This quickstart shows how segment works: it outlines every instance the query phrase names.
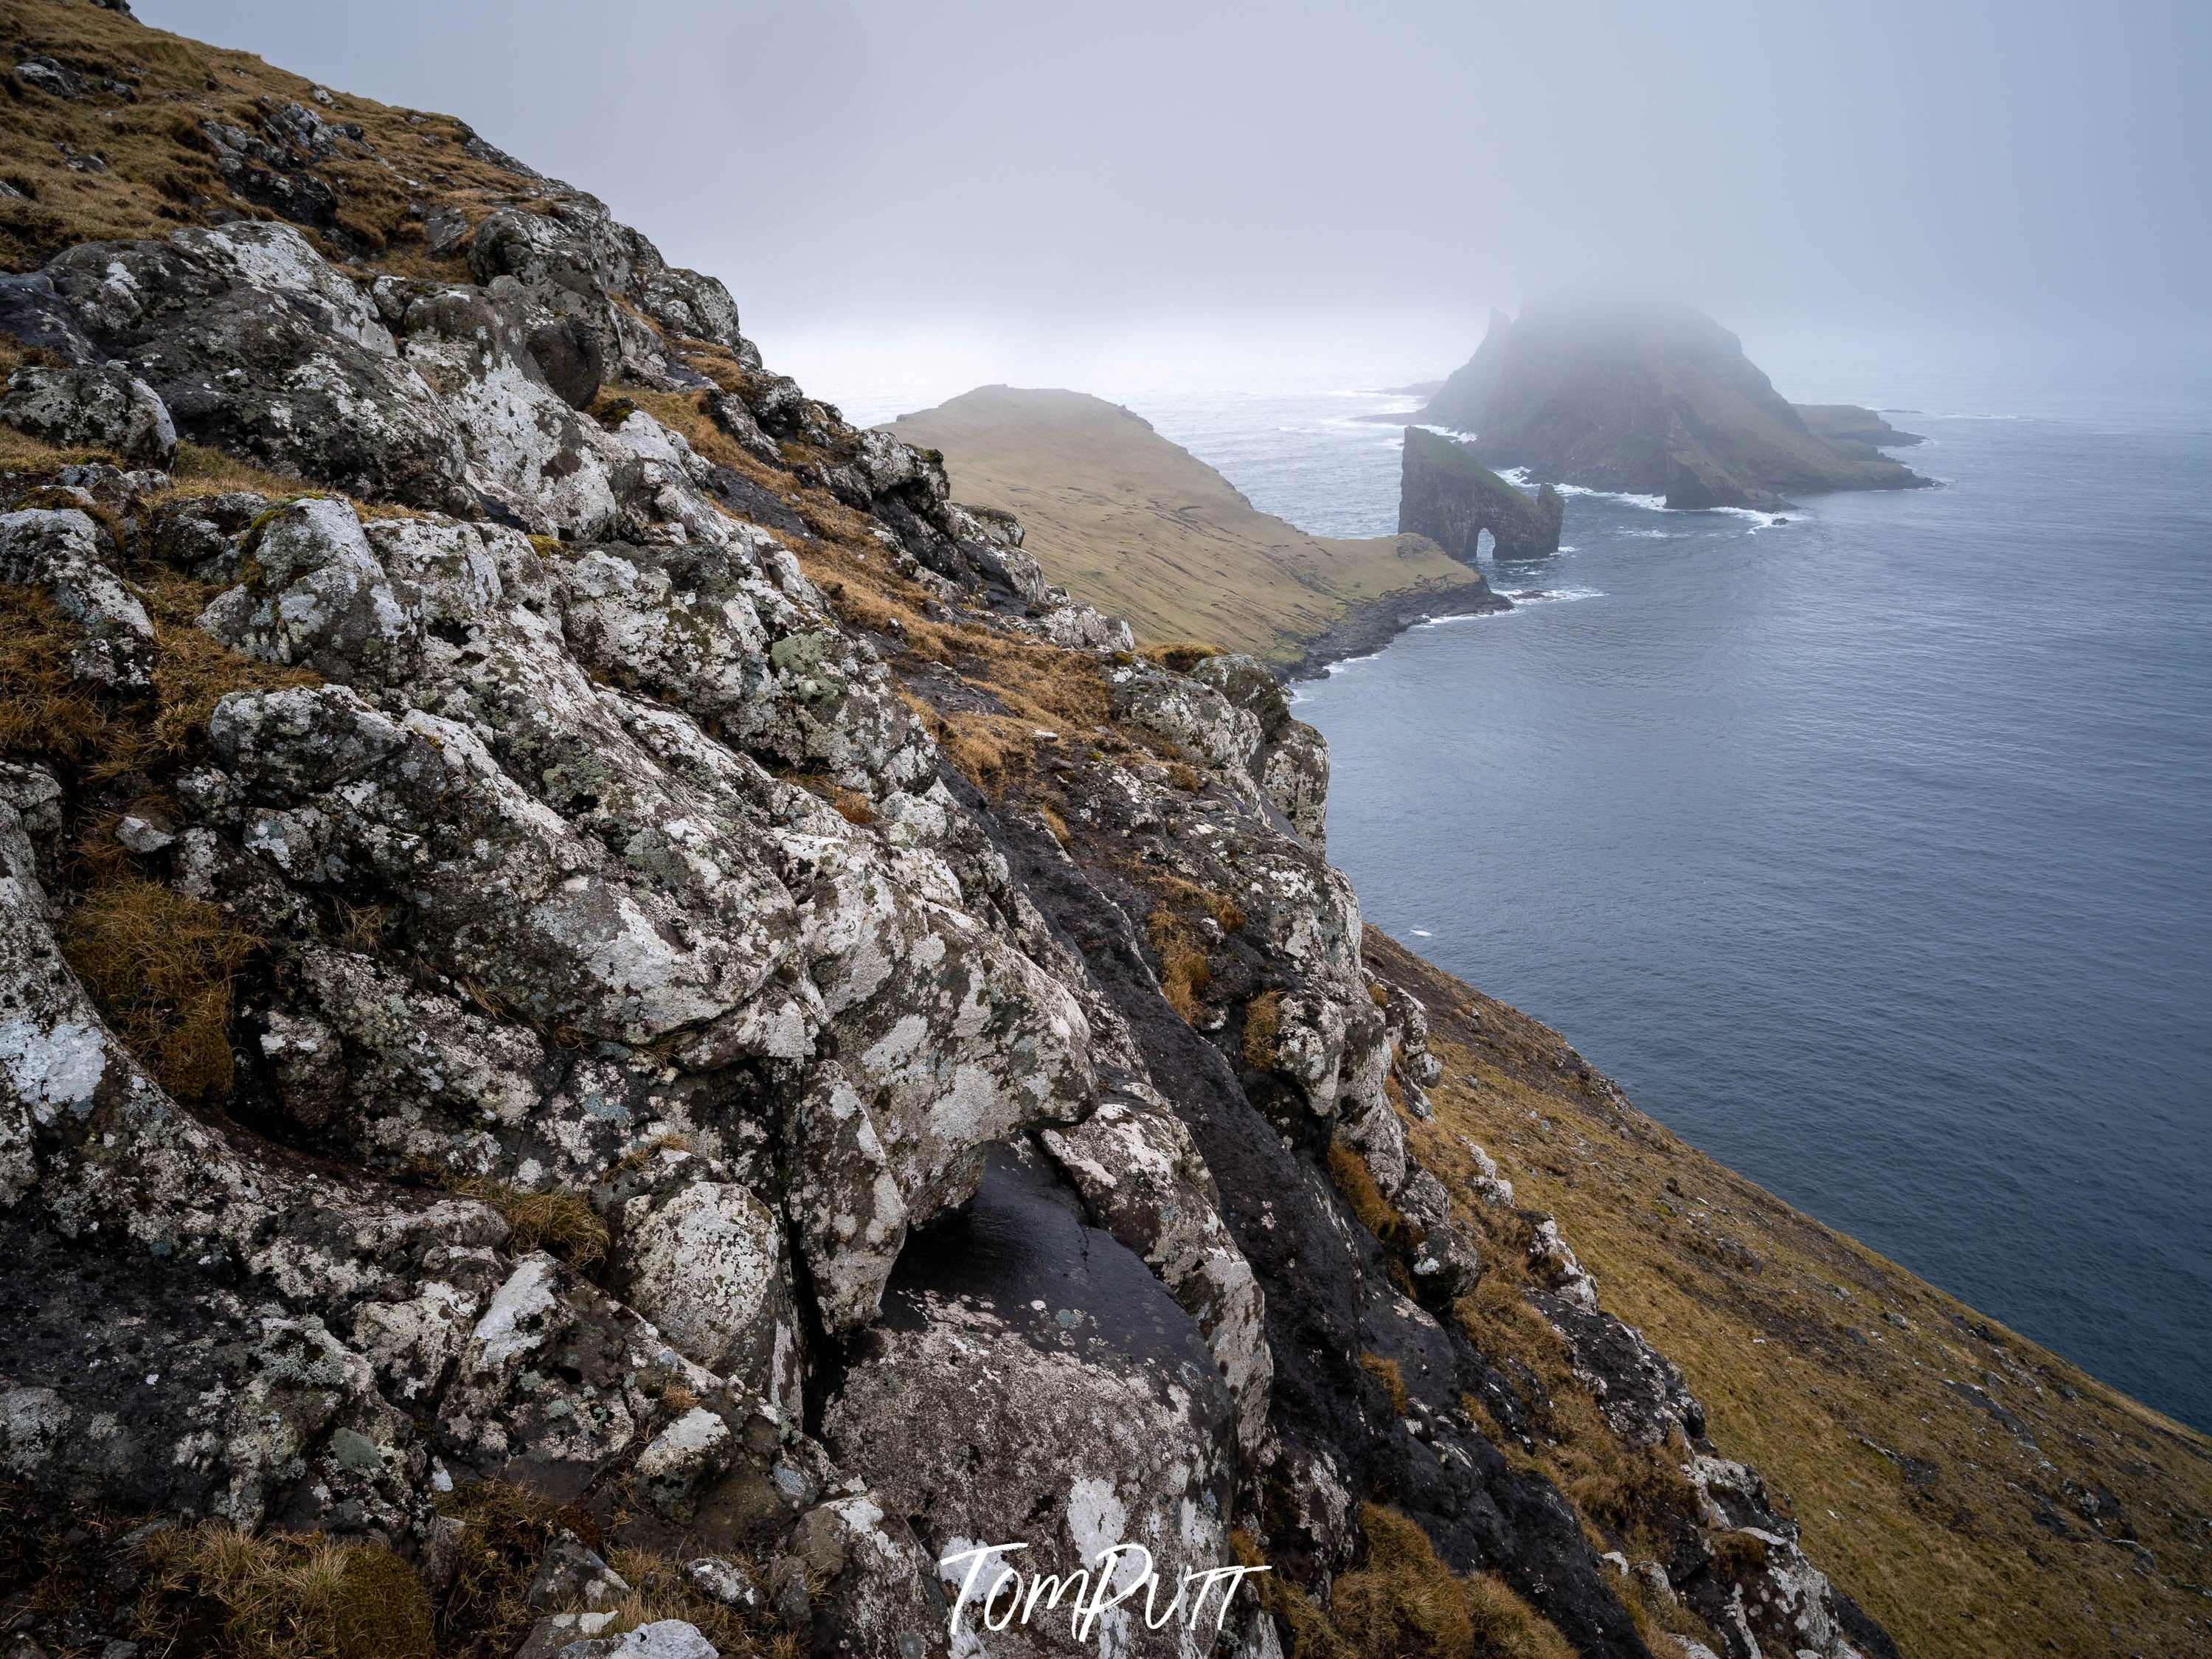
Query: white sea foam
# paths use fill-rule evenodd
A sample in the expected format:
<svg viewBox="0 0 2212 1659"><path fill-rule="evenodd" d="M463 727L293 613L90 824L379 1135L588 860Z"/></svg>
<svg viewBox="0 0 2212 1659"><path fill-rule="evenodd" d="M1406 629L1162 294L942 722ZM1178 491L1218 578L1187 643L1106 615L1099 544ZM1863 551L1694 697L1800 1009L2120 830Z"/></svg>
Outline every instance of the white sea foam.
<svg viewBox="0 0 2212 1659"><path fill-rule="evenodd" d="M1323 678L1333 678L1341 671L1360 665L1370 663L1378 660L1382 653L1379 651L1362 655L1340 659L1328 665L1323 671Z"/></svg>
<svg viewBox="0 0 2212 1659"><path fill-rule="evenodd" d="M1482 612L1452 614L1425 618L1412 625L1414 629L1431 628L1462 623L1478 622L1492 617L1511 615L1510 611L1486 611Z"/></svg>
<svg viewBox="0 0 2212 1659"><path fill-rule="evenodd" d="M1667 511L1663 495L1605 490L1569 483L1554 483L1552 487L1564 496L1584 496L1620 501L1625 504L1655 511ZM1498 476L1523 490L1533 490L1540 487L1525 466L1499 470Z"/></svg>
<svg viewBox="0 0 2212 1659"><path fill-rule="evenodd" d="M1413 936L1427 939L1434 936L1430 930L1419 928L1412 928L1408 930Z"/></svg>
<svg viewBox="0 0 2212 1659"><path fill-rule="evenodd" d="M1517 605L1571 601L1604 597L1602 591L1587 587L1564 586L1549 588L1515 589L1498 589L1499 592Z"/></svg>

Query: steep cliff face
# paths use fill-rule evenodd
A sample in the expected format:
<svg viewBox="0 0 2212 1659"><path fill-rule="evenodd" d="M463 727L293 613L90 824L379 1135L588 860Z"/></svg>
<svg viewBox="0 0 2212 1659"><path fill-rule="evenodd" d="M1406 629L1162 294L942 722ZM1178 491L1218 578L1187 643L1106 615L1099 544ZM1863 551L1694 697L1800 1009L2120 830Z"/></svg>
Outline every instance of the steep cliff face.
<svg viewBox="0 0 2212 1659"><path fill-rule="evenodd" d="M1542 484L1533 500L1476 461L1465 445L1418 426L1405 428L1399 531L1428 536L1455 557L1471 564L1476 561L1481 533L1490 532L1495 558L1528 561L1557 553L1564 514L1564 499L1550 483Z"/></svg>
<svg viewBox="0 0 2212 1659"><path fill-rule="evenodd" d="M1516 320L1497 313L1476 356L1449 379L1417 418L1474 434L1474 454L1488 466L1527 468L1541 478L1601 489L1663 495L1674 507L1781 505L1782 492L1910 488L1929 482L1882 455L1856 431L1839 442L1814 429L1744 356L1735 337L1687 306L1655 301L1597 301L1531 306Z"/></svg>
<svg viewBox="0 0 2212 1659"><path fill-rule="evenodd" d="M1890 1653L1887 1637L1808 1559L1786 1505L1729 1454L1680 1372L1607 1310L1553 1216L1528 1210L1439 1111L1477 1085L1433 1052L1419 967L1370 939L1325 848L1327 749L1252 658L1132 652L1126 628L1048 585L1007 519L952 505L939 465L762 371L717 286L667 267L598 204L499 161L512 184L428 276L383 268L294 224L253 217L64 247L19 278L0 492L0 1605L12 1636L57 1654L135 1638L186 1651L509 1656L1077 1651L1065 1618L949 1636L960 1550L1013 1540L1065 1572L1120 1540L1149 1548L1165 1578L1238 1561L1273 1566L1224 1623L1105 1613L1117 1653L1359 1654ZM40 9L59 63L79 8Z"/></svg>

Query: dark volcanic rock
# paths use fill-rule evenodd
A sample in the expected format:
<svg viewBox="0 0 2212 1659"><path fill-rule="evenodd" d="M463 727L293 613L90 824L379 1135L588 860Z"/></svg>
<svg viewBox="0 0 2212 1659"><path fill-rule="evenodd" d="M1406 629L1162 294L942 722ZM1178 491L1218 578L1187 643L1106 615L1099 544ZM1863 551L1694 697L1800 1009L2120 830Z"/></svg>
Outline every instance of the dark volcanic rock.
<svg viewBox="0 0 2212 1659"><path fill-rule="evenodd" d="M1534 501L1476 461L1465 445L1415 425L1405 428L1398 531L1427 535L1454 557L1473 565L1477 559L1480 535L1486 529L1493 538L1493 556L1499 560L1528 560L1547 556L1558 551L1564 511L1564 498L1548 483L1542 485Z"/></svg>
<svg viewBox="0 0 2212 1659"><path fill-rule="evenodd" d="M1525 467L1539 477L1601 489L1665 495L1670 507L1776 506L1784 492L1909 488L1929 483L1859 441L1834 441L1813 428L1743 355L1738 338L1686 305L1637 301L1531 305L1516 321L1496 313L1476 356L1450 377L1417 418L1474 434L1474 455L1489 467Z"/></svg>

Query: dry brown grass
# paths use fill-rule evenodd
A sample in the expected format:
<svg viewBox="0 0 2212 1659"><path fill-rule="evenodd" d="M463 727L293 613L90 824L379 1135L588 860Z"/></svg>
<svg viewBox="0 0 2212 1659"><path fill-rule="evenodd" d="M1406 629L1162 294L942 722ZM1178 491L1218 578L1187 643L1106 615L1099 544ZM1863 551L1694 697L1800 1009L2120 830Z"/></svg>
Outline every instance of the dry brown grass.
<svg viewBox="0 0 2212 1659"><path fill-rule="evenodd" d="M567 1191L525 1192L488 1180L475 1179L461 1182L456 1189L464 1196L482 1200L497 1211L511 1227L507 1248L519 1255L544 1249L582 1272L603 1261L611 1238L607 1225L582 1195Z"/></svg>
<svg viewBox="0 0 2212 1659"><path fill-rule="evenodd" d="M1241 1043L1242 1053L1248 1063L1257 1072L1265 1073L1272 1070L1277 1056L1280 1030L1280 994L1270 991L1253 1000L1246 1006Z"/></svg>
<svg viewBox="0 0 2212 1659"><path fill-rule="evenodd" d="M1201 662L1226 653L1223 647L1197 641L1170 641L1141 647L1138 654L1156 665L1178 673L1188 673Z"/></svg>
<svg viewBox="0 0 2212 1659"><path fill-rule="evenodd" d="M189 1102L226 1092L233 1081L234 1063L228 1037L235 977L260 941L240 928L221 908L133 875L102 885L69 913L62 934L63 950L81 982L123 1042L145 1061L173 1097Z"/></svg>
<svg viewBox="0 0 2212 1659"><path fill-rule="evenodd" d="M1395 1243L1409 1236L1409 1223L1382 1194L1364 1159L1357 1152L1344 1146L1331 1146L1327 1162L1332 1182L1362 1225L1385 1243Z"/></svg>
<svg viewBox="0 0 2212 1659"><path fill-rule="evenodd" d="M134 85L136 102L105 92L73 102L7 82L0 105L0 173L23 197L0 201L0 263L22 270L82 240L155 236L222 211L259 218L274 216L264 207L231 198L199 127L207 120L256 130L264 118L258 97L303 104L331 120L360 122L374 155L345 153L314 166L338 192L334 232L307 233L333 255L356 249L391 268L417 275L453 275L456 260L430 261L410 204L446 206L478 221L505 198L534 193L535 184L466 155L459 121L432 114L410 122L408 112L337 91L330 109L312 102L313 84L247 54L204 46L106 10L58 0L9 0L0 16L20 56L46 54L99 82L112 74ZM61 147L100 158L105 169L72 170Z"/></svg>
<svg viewBox="0 0 2212 1659"><path fill-rule="evenodd" d="M440 1515L463 1522L456 1574L436 1613L438 1653L476 1659L507 1659L526 1634L536 1617L527 1605L527 1592L544 1556L564 1530L574 1534L588 1547L598 1549L603 1541L597 1524L581 1507L560 1506L533 1492L504 1482L484 1480L437 1498Z"/></svg>
<svg viewBox="0 0 2212 1659"><path fill-rule="evenodd" d="M42 758L97 782L141 769L157 769L185 758L196 746L219 699L230 691L318 684L320 678L309 671L255 662L228 648L191 623L217 589L167 570L132 571L156 631L152 699L110 696L83 688L70 674L69 653L79 633L44 592L0 584L0 750Z"/></svg>
<svg viewBox="0 0 2212 1659"><path fill-rule="evenodd" d="M430 1600L411 1568L381 1546L342 1544L325 1536L246 1535L225 1522L210 1521L158 1532L142 1548L145 1579L140 1602L140 1639L158 1652L211 1656L211 1659L430 1659L434 1650Z"/></svg>
<svg viewBox="0 0 2212 1659"><path fill-rule="evenodd" d="M1754 1464L1802 1526L1808 1553L1914 1655L1965 1659L2040 1651L2071 1656L2195 1651L2203 1645L2203 1585L2212 1573L2212 1445L1725 1170L1577 1075L1583 1063L1556 1033L1448 978L1370 929L1368 964L1424 999L1445 1077L1430 1093L1436 1120L1407 1127L1423 1164L1462 1191L1476 1173L1457 1137L1471 1137L1494 1156L1523 1204L1550 1211L1600 1285L1603 1303L1684 1369L1722 1454ZM1560 1389L1560 1445L1538 1448L1561 1485L1601 1510L1616 1501L1591 1480L1611 1480L1636 1508L1638 1472L1577 1465L1600 1433L1578 1392ZM1485 1255L1492 1273L1460 1313L1486 1353L1526 1328L1507 1309L1516 1252L1503 1234ZM2111 1492L2146 1554L2090 1526L2073 1492ZM2027 1427L2024 1441L1969 1396L1977 1383ZM1479 1221L1506 1214L1474 1205Z"/></svg>
<svg viewBox="0 0 2212 1659"><path fill-rule="evenodd" d="M990 797L997 799L1028 773L1037 742L1034 726L1027 721L985 714L960 712L941 716L924 708L924 720L947 757L963 775Z"/></svg>
<svg viewBox="0 0 2212 1659"><path fill-rule="evenodd" d="M173 495L191 497L234 491L248 491L279 498L312 490L313 486L297 477L270 471L212 447L180 441L171 472Z"/></svg>
<svg viewBox="0 0 2212 1659"><path fill-rule="evenodd" d="M0 750L67 762L106 750L114 740L106 706L79 688L69 671L68 653L76 631L46 593L0 583Z"/></svg>
<svg viewBox="0 0 2212 1659"><path fill-rule="evenodd" d="M1430 1540L1413 1522L1394 1511L1370 1503L1360 1510L1367 1557L1357 1568L1335 1578L1326 1611L1297 1585L1273 1573L1255 1579L1262 1604L1283 1619L1291 1630L1290 1659L1571 1659L1573 1650L1555 1628L1505 1583L1488 1573L1455 1574L1437 1559ZM1247 1534L1233 1534L1232 1545L1242 1565L1261 1565L1263 1559Z"/></svg>
<svg viewBox="0 0 2212 1659"><path fill-rule="evenodd" d="M230 690L319 684L313 673L253 662L228 649L191 624L215 590L165 570L133 571L156 633L151 696L117 696L82 687L71 678L68 656L78 630L43 592L0 585L0 750L52 764L74 803L115 779L143 775L155 785L196 751L217 700ZM177 1098L190 1101L227 1092L234 1074L228 1034L234 979L257 943L218 908L141 878L113 839L114 813L76 806L72 828L78 854L60 897L70 908L60 931L64 949L86 989L123 1041Z"/></svg>
<svg viewBox="0 0 2212 1659"><path fill-rule="evenodd" d="M616 1609L617 1616L607 1633L613 1634L670 1618L690 1623L711 1641L725 1659L744 1659L744 1656L763 1655L768 1659L795 1659L805 1650L797 1633L779 1629L765 1613L752 1621L701 1593L683 1571L683 1563L665 1554L634 1548L617 1548L609 1556L610 1563L629 1585L634 1594ZM759 1586L765 1586L765 1576L757 1562L738 1557L734 1562ZM665 1401L678 1391L663 1395Z"/></svg>
<svg viewBox="0 0 2212 1659"><path fill-rule="evenodd" d="M68 465L102 462L120 465L120 459L112 452L94 447L64 447L19 431L10 426L0 425L0 471L24 471L45 474Z"/></svg>
<svg viewBox="0 0 2212 1659"><path fill-rule="evenodd" d="M1245 926L1247 918L1234 902L1223 894L1176 876L1162 874L1152 878L1152 888L1186 910L1200 910L1211 918L1226 933L1234 933Z"/></svg>
<svg viewBox="0 0 2212 1659"><path fill-rule="evenodd" d="M1195 1024L1206 1010L1204 997L1212 982L1211 965L1187 920L1163 905L1147 917L1147 932L1159 962L1158 976L1164 997L1186 1022Z"/></svg>
<svg viewBox="0 0 2212 1659"><path fill-rule="evenodd" d="M1362 1352L1359 1357L1360 1366L1384 1387L1397 1416L1403 1417L1407 1414L1409 1401L1401 1370L1395 1360L1370 1352Z"/></svg>

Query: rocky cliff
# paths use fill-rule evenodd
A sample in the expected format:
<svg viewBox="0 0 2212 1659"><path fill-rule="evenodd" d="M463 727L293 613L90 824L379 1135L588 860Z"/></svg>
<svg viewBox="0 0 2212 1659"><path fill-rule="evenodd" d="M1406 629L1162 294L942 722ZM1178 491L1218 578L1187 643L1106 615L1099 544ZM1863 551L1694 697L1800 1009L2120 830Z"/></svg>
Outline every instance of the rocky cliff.
<svg viewBox="0 0 2212 1659"><path fill-rule="evenodd" d="M1506 1173L1661 1139L1569 1050L1372 936L1325 851L1327 749L1252 658L1130 650L1126 628L1047 584L1006 518L957 507L933 457L865 431L761 367L720 283L669 266L598 203L441 125L431 166L384 149L432 125L254 69L82 7L17 4L11 155L43 203L60 191L27 134L157 100L277 178L126 222L146 182L118 143L76 211L116 234L47 249L6 283L0 596L0 1609L16 1659L75 1654L661 1656L1077 1651L1062 1618L948 1635L961 1550L1019 1540L1056 1571L1127 1541L1179 1572L1267 1564L1220 1626L1122 1604L1088 1638L1128 1655L1887 1654L1892 1641L1808 1553L1790 1509ZM2091 1548L2201 1524L2112 1474ZM349 214L380 161L420 195L380 249ZM1917 1572L1916 1520L1855 1586L1902 1607L1881 1564Z"/></svg>
<svg viewBox="0 0 2212 1659"><path fill-rule="evenodd" d="M1451 375L1416 419L1474 434L1474 454L1489 467L1526 468L1540 478L1601 489L1662 495L1674 507L1785 505L1783 493L1917 487L1929 482L1878 453L1862 428L1826 436L1776 392L1766 377L1744 356L1738 338L1691 307L1670 302L1604 301L1532 305L1516 320L1497 313L1476 356Z"/></svg>
<svg viewBox="0 0 2212 1659"><path fill-rule="evenodd" d="M1496 559L1528 560L1549 556L1558 551L1564 514L1564 497L1549 483L1542 484L1533 499L1480 464L1464 444L1420 427L1405 428L1399 531L1429 536L1454 557L1473 565L1483 532L1490 533Z"/></svg>

